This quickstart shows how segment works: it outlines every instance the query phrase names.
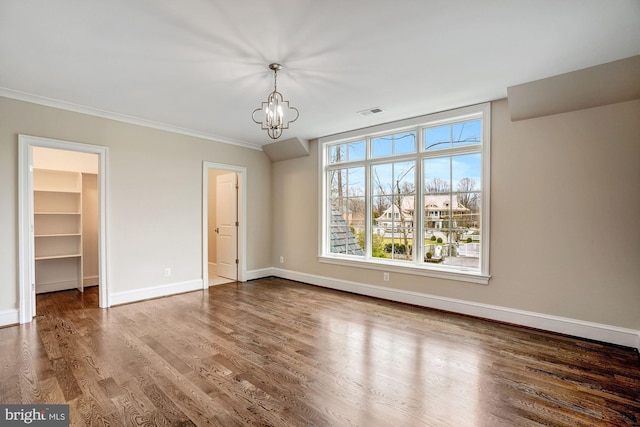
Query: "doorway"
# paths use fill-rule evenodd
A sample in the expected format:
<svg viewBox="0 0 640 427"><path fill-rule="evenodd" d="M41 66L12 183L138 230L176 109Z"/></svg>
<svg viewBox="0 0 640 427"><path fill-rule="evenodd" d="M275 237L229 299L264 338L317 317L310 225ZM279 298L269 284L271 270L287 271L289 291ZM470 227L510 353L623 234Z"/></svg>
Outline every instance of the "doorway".
<svg viewBox="0 0 640 427"><path fill-rule="evenodd" d="M40 294L75 289L83 293L86 287L99 286L98 257L98 158L97 154L55 149L36 146L32 148L33 169L32 174L33 181L34 231L34 273L36 294Z"/></svg>
<svg viewBox="0 0 640 427"><path fill-rule="evenodd" d="M245 276L245 213L246 190L244 185L246 168L208 162L203 162L203 284L205 289L211 286L238 281L243 281Z"/></svg>
<svg viewBox="0 0 640 427"><path fill-rule="evenodd" d="M19 311L20 323L29 323L36 314L36 293L49 292L77 288L81 293L85 286L97 285L99 306L103 308L110 306L107 284L106 198L106 175L107 149L103 147L24 135L19 135ZM85 215L88 220L83 224L82 219Z"/></svg>

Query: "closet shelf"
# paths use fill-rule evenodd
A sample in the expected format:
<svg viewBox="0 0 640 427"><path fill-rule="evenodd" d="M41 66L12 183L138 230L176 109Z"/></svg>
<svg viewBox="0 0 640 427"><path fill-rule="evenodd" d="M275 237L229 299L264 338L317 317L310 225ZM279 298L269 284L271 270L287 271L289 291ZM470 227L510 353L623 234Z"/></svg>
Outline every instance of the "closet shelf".
<svg viewBox="0 0 640 427"><path fill-rule="evenodd" d="M37 234L33 236L37 238L48 237L64 237L81 236L81 234L79 233L63 233L59 234Z"/></svg>
<svg viewBox="0 0 640 427"><path fill-rule="evenodd" d="M34 215L79 215L82 213L78 212L34 212Z"/></svg>
<svg viewBox="0 0 640 427"><path fill-rule="evenodd" d="M82 206L82 176L81 172L34 169L33 174L33 222L35 273L35 286L36 294L50 289L54 283L57 290L76 288L83 291L83 256L82 235L83 231L82 222L83 211Z"/></svg>
<svg viewBox="0 0 640 427"><path fill-rule="evenodd" d="M45 193L64 193L77 194L81 194L81 192L77 190L69 190L59 189L61 190L53 189L42 189L34 188L34 192Z"/></svg>
<svg viewBox="0 0 640 427"><path fill-rule="evenodd" d="M56 259L71 258L79 258L83 255L79 254L67 254L65 255L61 255L43 256L35 257L35 261L42 260Z"/></svg>

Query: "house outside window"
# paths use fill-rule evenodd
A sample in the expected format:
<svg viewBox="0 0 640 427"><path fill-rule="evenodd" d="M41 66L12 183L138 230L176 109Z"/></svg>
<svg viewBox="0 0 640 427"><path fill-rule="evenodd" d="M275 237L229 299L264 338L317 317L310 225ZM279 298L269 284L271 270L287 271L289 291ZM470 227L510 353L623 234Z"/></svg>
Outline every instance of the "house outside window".
<svg viewBox="0 0 640 427"><path fill-rule="evenodd" d="M322 219L319 260L323 262L484 283L489 280L489 215L490 103L377 126L321 139L319 146L321 158L321 213Z"/></svg>

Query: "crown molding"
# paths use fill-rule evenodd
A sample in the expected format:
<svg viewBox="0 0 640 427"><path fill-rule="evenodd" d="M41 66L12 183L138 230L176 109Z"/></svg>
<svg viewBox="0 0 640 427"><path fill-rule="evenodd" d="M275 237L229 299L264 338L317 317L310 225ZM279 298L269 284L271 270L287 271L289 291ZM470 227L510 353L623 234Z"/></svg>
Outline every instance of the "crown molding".
<svg viewBox="0 0 640 427"><path fill-rule="evenodd" d="M136 125L170 132L217 142L261 151L261 146L230 138L198 131L183 128L176 126L109 111L81 105L46 97L2 87L0 87L0 96L17 100L84 114Z"/></svg>

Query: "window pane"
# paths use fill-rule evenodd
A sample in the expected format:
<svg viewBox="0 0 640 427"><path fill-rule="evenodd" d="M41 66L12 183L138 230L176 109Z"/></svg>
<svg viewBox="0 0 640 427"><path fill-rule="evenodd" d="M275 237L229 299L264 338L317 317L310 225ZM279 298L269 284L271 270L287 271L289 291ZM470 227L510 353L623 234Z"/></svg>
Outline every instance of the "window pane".
<svg viewBox="0 0 640 427"><path fill-rule="evenodd" d="M342 197L345 191L346 179L347 171L343 169L333 170L329 172L329 184L330 198L333 199L337 197Z"/></svg>
<svg viewBox="0 0 640 427"><path fill-rule="evenodd" d="M479 192L474 193L463 193L458 196L468 205L465 205L468 209L465 214L457 223L458 243L456 247L457 251L455 255L455 259L451 259L453 265L458 265L473 268L480 268L480 257L481 239L480 218L481 196Z"/></svg>
<svg viewBox="0 0 640 427"><path fill-rule="evenodd" d="M480 223L479 219L480 197L480 192L472 192L468 193L457 193L457 205L462 211L461 213L462 217L458 222L458 227L469 228L478 228Z"/></svg>
<svg viewBox="0 0 640 427"><path fill-rule="evenodd" d="M394 180L396 193L405 194L412 194L415 190L415 161L408 161L406 162L398 162L393 164L394 168Z"/></svg>
<svg viewBox="0 0 640 427"><path fill-rule="evenodd" d="M365 193L365 180L364 167L357 167L353 168L336 169L329 172L329 189L331 198L338 198L348 196L359 196L364 197Z"/></svg>
<svg viewBox="0 0 640 427"><path fill-rule="evenodd" d="M424 201L425 205L424 236L424 262L469 268L479 268L479 235L480 189L478 185L480 181L481 154L464 155L429 159L424 159Z"/></svg>
<svg viewBox="0 0 640 427"><path fill-rule="evenodd" d="M385 196L373 196L372 199L372 217L374 226L378 225L378 222L383 220L383 213L389 208L390 204L390 198Z"/></svg>
<svg viewBox="0 0 640 427"><path fill-rule="evenodd" d="M451 144L451 126L449 125L430 128L424 129L424 150L432 150L445 148L449 148Z"/></svg>
<svg viewBox="0 0 640 427"><path fill-rule="evenodd" d="M425 239L424 244L425 262L453 266L469 268L480 268L480 192L470 192L468 193L458 193L455 198L448 195L425 195Z"/></svg>
<svg viewBox="0 0 640 427"><path fill-rule="evenodd" d="M372 141L372 157L378 157L389 156L395 154L402 154L411 153L416 151L416 132L404 132L401 133L374 138Z"/></svg>
<svg viewBox="0 0 640 427"><path fill-rule="evenodd" d="M423 187L426 194L436 194L447 193L451 191L450 180L451 157L443 157L441 158L425 159L423 166L424 182Z"/></svg>
<svg viewBox="0 0 640 427"><path fill-rule="evenodd" d="M338 145L334 145L329 147L328 154L329 158L328 160L330 164L340 163L346 159L346 155L345 146L342 144Z"/></svg>
<svg viewBox="0 0 640 427"><path fill-rule="evenodd" d="M373 202L375 211L381 210L383 214L374 216L372 228L372 257L377 258L383 258L399 260L413 260L413 247L414 219L412 211L398 209L398 206L402 204L402 198L394 197L390 198L386 197L374 197Z"/></svg>
<svg viewBox="0 0 640 427"><path fill-rule="evenodd" d="M390 164L385 164L383 165L374 165L372 168L372 194L376 195L380 195L389 194L393 190L389 184L392 180L392 168Z"/></svg>
<svg viewBox="0 0 640 427"><path fill-rule="evenodd" d="M359 232L364 232L365 227L366 209L365 197L356 197L354 198L349 198L347 206L348 210L347 210L345 219L347 220L348 225L356 236Z"/></svg>
<svg viewBox="0 0 640 427"><path fill-rule="evenodd" d="M335 253L364 256L364 227L366 215L365 192L365 167L354 167L352 168L345 168L329 171L329 185L330 197L329 201L330 207L330 221L328 229L330 242L329 247L331 253Z"/></svg>
<svg viewBox="0 0 640 427"><path fill-rule="evenodd" d="M481 190L481 156L478 152L477 154L473 154L457 156L452 156L452 189L455 191L466 191Z"/></svg>
<svg viewBox="0 0 640 427"><path fill-rule="evenodd" d="M347 177L348 187L347 195L352 197L356 196L365 197L365 171L364 167L358 167L356 168L349 168L347 173Z"/></svg>
<svg viewBox="0 0 640 427"><path fill-rule="evenodd" d="M372 198L372 209L373 215L371 247L372 257L377 258L388 258L388 254L384 251L385 239L385 230L389 227L393 227L393 216L390 212L391 202L391 197L385 196L376 196Z"/></svg>
<svg viewBox="0 0 640 427"><path fill-rule="evenodd" d="M413 261L413 227L397 227L392 230L388 230L384 238L382 249L383 256L378 257L404 261Z"/></svg>
<svg viewBox="0 0 640 427"><path fill-rule="evenodd" d="M372 157L377 157L388 156L392 154L393 150L393 143L391 139L384 137L386 138L374 138L372 141Z"/></svg>
<svg viewBox="0 0 640 427"><path fill-rule="evenodd" d="M329 157L328 162L330 164L335 164L350 161L355 161L364 160L366 156L366 144L364 140L350 143L333 145L329 147L328 152Z"/></svg>
<svg viewBox="0 0 640 427"><path fill-rule="evenodd" d="M372 193L375 195L385 195L413 193L415 189L415 161L388 163L372 166Z"/></svg>
<svg viewBox="0 0 640 427"><path fill-rule="evenodd" d="M330 252L336 254L345 254L359 256L364 256L363 243L356 238L351 230L343 224L339 224L330 226Z"/></svg>
<svg viewBox="0 0 640 427"><path fill-rule="evenodd" d="M400 154L411 153L416 151L416 136L415 132L408 132L400 134L394 135L394 154Z"/></svg>
<svg viewBox="0 0 640 427"><path fill-rule="evenodd" d="M364 244L364 215L363 211L364 203L364 198L340 198L332 200L330 218L329 235L330 233L330 252L335 253L364 256L363 246ZM362 238L362 240L357 239L359 234Z"/></svg>
<svg viewBox="0 0 640 427"><path fill-rule="evenodd" d="M470 155L456 156L452 157L452 184L456 192L457 209L454 213L454 220L451 225L450 234L454 237L449 255L444 264L470 268L480 268L480 221L481 155L476 153Z"/></svg>
<svg viewBox="0 0 640 427"><path fill-rule="evenodd" d="M372 256L376 258L385 258L401 260L413 260L413 239L415 210L414 206L415 200L415 161L397 162L372 166L372 173L374 184L372 203L373 221Z"/></svg>
<svg viewBox="0 0 640 427"><path fill-rule="evenodd" d="M426 151L481 143L481 120L474 120L465 122L442 126L424 129L424 148Z"/></svg>
<svg viewBox="0 0 640 427"><path fill-rule="evenodd" d="M348 160L351 161L364 160L366 152L365 147L366 147L364 139L363 141L354 142L348 144Z"/></svg>
<svg viewBox="0 0 640 427"><path fill-rule="evenodd" d="M473 121L458 123L453 125L452 140L454 147L466 145L477 144L481 142L481 120L475 120Z"/></svg>

